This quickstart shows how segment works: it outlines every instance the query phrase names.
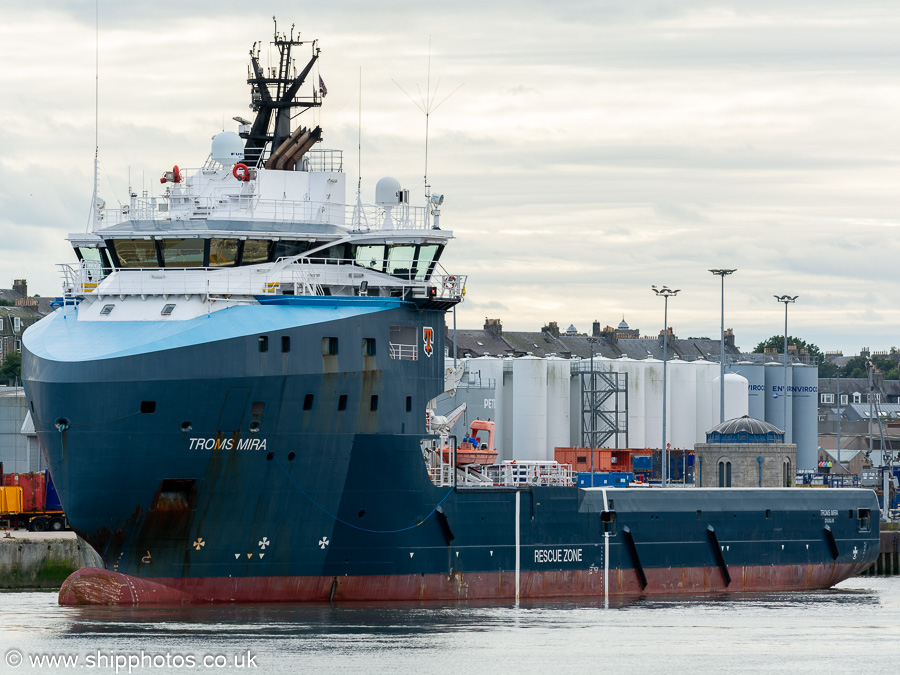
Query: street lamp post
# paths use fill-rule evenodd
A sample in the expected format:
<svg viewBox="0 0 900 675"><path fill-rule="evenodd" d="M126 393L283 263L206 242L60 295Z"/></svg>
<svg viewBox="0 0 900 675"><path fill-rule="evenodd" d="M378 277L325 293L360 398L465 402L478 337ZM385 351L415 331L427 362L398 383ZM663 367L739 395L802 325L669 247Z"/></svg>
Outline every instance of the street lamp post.
<svg viewBox="0 0 900 675"><path fill-rule="evenodd" d="M785 434L785 441L790 442L791 438L791 434L787 427L787 360L788 338L787 318L788 310L788 304L795 302L799 296L790 296L785 294L780 296L776 295L774 296L778 302L784 303L785 309L784 349L783 362L783 394L784 399L783 404L783 422Z"/></svg>
<svg viewBox="0 0 900 675"><path fill-rule="evenodd" d="M664 320L663 343L663 387L662 410L662 471L661 478L663 487L668 487L668 452L666 442L666 418L667 396L667 347L668 337L667 314L667 305L669 297L676 296L680 289L673 290L665 286L658 288L654 285L652 289L657 296L664 298Z"/></svg>
<svg viewBox="0 0 900 675"><path fill-rule="evenodd" d="M721 277L721 334L720 357L720 423L724 422L725 395L724 382L725 360L725 344L724 321L724 278L738 270L734 269L711 269L710 272Z"/></svg>

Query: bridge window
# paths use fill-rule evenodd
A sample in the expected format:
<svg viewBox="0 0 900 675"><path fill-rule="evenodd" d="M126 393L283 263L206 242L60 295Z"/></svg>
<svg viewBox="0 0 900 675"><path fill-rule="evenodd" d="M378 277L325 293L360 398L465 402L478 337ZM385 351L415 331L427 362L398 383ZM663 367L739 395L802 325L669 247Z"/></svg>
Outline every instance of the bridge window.
<svg viewBox="0 0 900 675"><path fill-rule="evenodd" d="M203 267L205 240L197 238L191 239L162 239L159 243L165 267L178 268Z"/></svg>
<svg viewBox="0 0 900 675"><path fill-rule="evenodd" d="M272 254L272 260L274 261L284 257L291 257L299 255L303 253L310 248L310 241L279 241L274 243Z"/></svg>
<svg viewBox="0 0 900 675"><path fill-rule="evenodd" d="M378 271L383 271L384 265L385 249L385 245L368 245L366 246L357 246L355 253L355 259L357 264L364 267Z"/></svg>
<svg viewBox="0 0 900 675"><path fill-rule="evenodd" d="M237 262L240 240L236 239L211 238L210 240L209 267L217 267L232 266Z"/></svg>
<svg viewBox="0 0 900 675"><path fill-rule="evenodd" d="M156 244L153 240L137 239L117 239L108 241L108 246L111 246L118 260L118 266L124 268L154 268L159 267Z"/></svg>
<svg viewBox="0 0 900 675"><path fill-rule="evenodd" d="M436 244L429 244L425 245L420 245L416 265L416 273L415 278L418 282L426 280L430 277L440 252L440 246Z"/></svg>
<svg viewBox="0 0 900 675"><path fill-rule="evenodd" d="M267 261L269 257L269 249L272 242L265 240L248 240L244 242L241 264L244 265L263 263Z"/></svg>
<svg viewBox="0 0 900 675"><path fill-rule="evenodd" d="M98 282L108 274L112 266L106 248L84 247L75 247L76 255L84 264L91 281Z"/></svg>
<svg viewBox="0 0 900 675"><path fill-rule="evenodd" d="M412 279L412 270L416 247L414 244L404 244L402 245L393 245L389 247L387 263L387 273L405 279Z"/></svg>

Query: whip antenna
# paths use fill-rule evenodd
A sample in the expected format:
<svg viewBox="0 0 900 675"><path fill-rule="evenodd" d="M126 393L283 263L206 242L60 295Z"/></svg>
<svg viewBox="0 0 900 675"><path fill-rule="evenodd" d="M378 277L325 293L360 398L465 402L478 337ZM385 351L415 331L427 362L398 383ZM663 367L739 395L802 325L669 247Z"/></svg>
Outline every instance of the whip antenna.
<svg viewBox="0 0 900 675"><path fill-rule="evenodd" d="M439 88L441 80L439 79L433 93L430 88L431 37L429 35L428 65L426 91L424 95L417 84L417 89L419 93L419 101L415 100L396 80L392 80L409 99L424 113L426 122L425 129L425 163L424 172L425 194L427 199L430 195L430 188L427 177L429 126L430 115L462 87L465 83L461 84L449 94L438 102L435 102L437 98L437 92Z"/></svg>

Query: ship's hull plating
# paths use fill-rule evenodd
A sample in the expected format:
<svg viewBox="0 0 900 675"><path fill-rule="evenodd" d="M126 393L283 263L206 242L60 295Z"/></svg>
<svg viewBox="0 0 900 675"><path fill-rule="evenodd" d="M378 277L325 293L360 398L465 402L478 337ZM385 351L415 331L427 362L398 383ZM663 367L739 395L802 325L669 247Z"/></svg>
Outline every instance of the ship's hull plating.
<svg viewBox="0 0 900 675"><path fill-rule="evenodd" d="M363 576L204 578L137 578L97 568L83 568L69 577L60 589L59 602L63 605L111 605L227 603L316 602L443 601L487 600L508 601L516 599L516 573L507 571L497 572ZM871 562L828 565L790 565L729 567L731 582L727 587L719 567L669 568L646 571L647 586L643 587L635 571L629 569L522 572L519 577L519 599L579 598L584 599L622 599L646 596L684 596L709 594L812 590L826 588L863 571Z"/></svg>
<svg viewBox="0 0 900 675"><path fill-rule="evenodd" d="M825 588L867 568L878 553L877 503L872 491L777 489L735 490L580 489L575 487L461 488L435 486L428 476L419 441L426 438L424 408L443 386L443 313L388 299L297 299L278 306L236 308L176 325L112 326L79 321L68 308L25 335L26 390L38 437L71 523L103 555L107 570L79 570L63 585L59 601L69 604L371 600L429 600L595 597ZM389 343L404 331L415 337L416 359L391 358Z"/></svg>

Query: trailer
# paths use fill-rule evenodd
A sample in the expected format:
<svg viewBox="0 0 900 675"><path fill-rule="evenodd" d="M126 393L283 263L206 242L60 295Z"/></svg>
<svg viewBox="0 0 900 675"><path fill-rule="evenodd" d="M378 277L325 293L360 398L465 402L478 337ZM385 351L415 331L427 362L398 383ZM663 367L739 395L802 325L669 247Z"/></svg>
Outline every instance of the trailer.
<svg viewBox="0 0 900 675"><path fill-rule="evenodd" d="M38 532L49 531L60 531L69 529L69 524L60 502L58 494L48 470L42 472L2 474L1 481L5 495L8 488L11 496L18 488L18 499L8 496L8 503L17 505L17 513L9 508L0 510L0 518L9 527L16 528L24 526L29 530Z"/></svg>

